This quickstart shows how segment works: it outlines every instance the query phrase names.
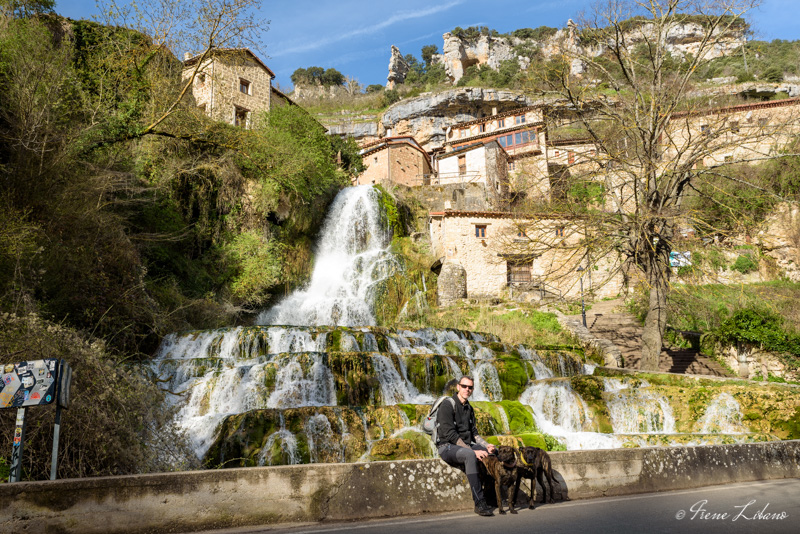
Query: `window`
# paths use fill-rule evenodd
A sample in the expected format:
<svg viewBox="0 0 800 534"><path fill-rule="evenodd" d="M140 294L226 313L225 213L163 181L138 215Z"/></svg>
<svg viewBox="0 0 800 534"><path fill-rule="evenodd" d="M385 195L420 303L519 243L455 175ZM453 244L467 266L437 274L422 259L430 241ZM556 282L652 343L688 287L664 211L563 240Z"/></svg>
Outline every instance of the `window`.
<svg viewBox="0 0 800 534"><path fill-rule="evenodd" d="M204 103L197 106L198 110L203 113L206 113L207 108L207 104L205 103Z"/></svg>
<svg viewBox="0 0 800 534"><path fill-rule="evenodd" d="M374 163L377 163L378 161L378 157L376 156L374 156Z"/></svg>
<svg viewBox="0 0 800 534"><path fill-rule="evenodd" d="M508 161L508 170L511 171L515 170L516 168L516 162L512 160L513 161Z"/></svg>
<svg viewBox="0 0 800 534"><path fill-rule="evenodd" d="M204 73L199 73L196 79L198 84L200 85L204 85L206 81L206 74Z"/></svg>
<svg viewBox="0 0 800 534"><path fill-rule="evenodd" d="M505 121L502 117L501 119L498 119L498 128L504 128L505 126Z"/></svg>
<svg viewBox="0 0 800 534"><path fill-rule="evenodd" d="M701 134L703 135L707 135L710 133L710 129L709 125L705 124L704 124L702 125L701 126Z"/></svg>
<svg viewBox="0 0 800 534"><path fill-rule="evenodd" d="M758 126L762 127L767 125L768 121L768 118L766 117L762 117L758 119Z"/></svg>
<svg viewBox="0 0 800 534"><path fill-rule="evenodd" d="M738 133L740 129L739 128L739 122L737 121L733 121L731 122L730 123L730 131L733 133Z"/></svg>
<svg viewBox="0 0 800 534"><path fill-rule="evenodd" d="M733 163L733 156L731 155L727 155L725 156L724 157L724 162L727 163Z"/></svg>
<svg viewBox="0 0 800 534"><path fill-rule="evenodd" d="M568 164L574 164L575 162L575 152L569 151L568 154Z"/></svg>
<svg viewBox="0 0 800 534"><path fill-rule="evenodd" d="M518 115L520 116L515 116L515 124L520 125L518 124L523 124L526 122L526 118L525 115Z"/></svg>
<svg viewBox="0 0 800 534"><path fill-rule="evenodd" d="M466 173L466 159L465 155L462 155L458 156L458 170L459 176L464 176Z"/></svg>
<svg viewBox="0 0 800 534"><path fill-rule="evenodd" d="M565 228L562 226L555 228L555 233L556 237L563 237Z"/></svg>
<svg viewBox="0 0 800 534"><path fill-rule="evenodd" d="M475 225L475 234L476 238L485 238L486 236L486 230L487 226L485 225Z"/></svg>
<svg viewBox="0 0 800 534"><path fill-rule="evenodd" d="M250 95L251 93L251 84L248 80L240 79L239 89L242 93Z"/></svg>
<svg viewBox="0 0 800 534"><path fill-rule="evenodd" d="M480 133L484 133L486 130L486 124L480 124L478 127L479 134Z"/></svg>
<svg viewBox="0 0 800 534"><path fill-rule="evenodd" d="M507 261L507 281L508 285L530 283L532 280L532 261Z"/></svg>
<svg viewBox="0 0 800 534"><path fill-rule="evenodd" d="M517 233L517 237L520 238L527 238L527 237L526 233L522 230L519 230Z"/></svg>
<svg viewBox="0 0 800 534"><path fill-rule="evenodd" d="M248 127L249 111L243 108L235 107L235 119L234 124L239 127L246 128Z"/></svg>
<svg viewBox="0 0 800 534"><path fill-rule="evenodd" d="M467 129L460 129L460 134L459 134L461 138L466 137L468 136L469 132L469 130Z"/></svg>
<svg viewBox="0 0 800 534"><path fill-rule="evenodd" d="M560 151L556 150L555 153L555 157L559 157L560 155Z"/></svg>

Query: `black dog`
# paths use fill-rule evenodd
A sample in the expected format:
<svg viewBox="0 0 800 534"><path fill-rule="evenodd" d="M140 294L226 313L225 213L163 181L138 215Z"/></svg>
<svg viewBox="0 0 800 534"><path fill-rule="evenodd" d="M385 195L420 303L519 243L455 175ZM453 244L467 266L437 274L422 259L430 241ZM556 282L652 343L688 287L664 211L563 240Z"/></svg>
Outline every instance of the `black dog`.
<svg viewBox="0 0 800 534"><path fill-rule="evenodd" d="M510 511L513 515L518 513L514 507L515 501L515 493L519 487L518 472L518 465L516 453L514 447L504 446L497 447L496 455L489 455L482 461L489 475L494 479L497 498L497 502L500 514L505 514L503 507L503 500L502 487L507 488L507 497Z"/></svg>
<svg viewBox="0 0 800 534"><path fill-rule="evenodd" d="M518 467L518 475L516 486L518 491L520 483L523 478L529 478L531 482L531 492L529 508L533 510L535 500L536 478L544 491L543 502L554 503L553 478L552 467L550 458L545 450L535 447L526 446L519 449L523 464ZM547 490L544 483L544 477L546 477L550 490L550 497L548 502L547 498Z"/></svg>

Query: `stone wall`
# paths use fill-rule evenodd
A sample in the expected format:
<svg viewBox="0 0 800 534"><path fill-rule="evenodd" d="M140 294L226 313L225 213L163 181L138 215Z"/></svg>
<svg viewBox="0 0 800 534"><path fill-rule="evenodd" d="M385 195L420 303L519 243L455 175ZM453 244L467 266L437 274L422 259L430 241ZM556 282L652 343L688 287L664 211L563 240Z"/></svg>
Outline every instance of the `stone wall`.
<svg viewBox="0 0 800 534"><path fill-rule="evenodd" d="M491 207L484 184L478 183L457 183L459 184L437 185L425 186L407 190L404 194L414 197L430 212L441 212L445 210L472 211L488 211ZM427 219L421 227L427 227L428 223Z"/></svg>
<svg viewBox="0 0 800 534"><path fill-rule="evenodd" d="M0 526L5 533L139 534L314 521L338 521L421 514L472 509L472 502L464 474L437 459L347 464L315 464L295 466L265 467L4 484L0 485ZM800 477L800 440L732 445L550 452L557 483L556 498L580 499L682 489L750 481Z"/></svg>
<svg viewBox="0 0 800 534"><path fill-rule="evenodd" d="M470 298L501 297L507 293L508 257L531 259L531 279L547 285L547 291L566 298L576 298L579 294L579 275L576 270L583 257L581 242L584 236L583 222L570 219L516 219L505 213L464 213L431 215L430 228L432 246L435 255L459 263L465 267L467 275L467 293ZM623 281L617 258L609 256L592 261L590 272L584 273L584 290L593 292L595 298L616 296L621 289ZM486 227L484 237L476 237L476 226Z"/></svg>
<svg viewBox="0 0 800 534"><path fill-rule="evenodd" d="M367 165L367 169L355 179L355 184L375 184L415 186L421 185L430 179L431 169L427 157L418 149L408 144L402 143L390 143L379 150L366 153L363 157L363 161Z"/></svg>
<svg viewBox="0 0 800 534"><path fill-rule="evenodd" d="M235 120L236 106L247 111L250 125L260 113L270 111L271 99L271 75L256 61L246 53L217 53L203 62L193 83L192 92L198 106L203 108L213 119L233 124ZM249 92L245 93L240 90L240 79L249 82ZM184 68L183 76L186 80L194 70L194 64Z"/></svg>

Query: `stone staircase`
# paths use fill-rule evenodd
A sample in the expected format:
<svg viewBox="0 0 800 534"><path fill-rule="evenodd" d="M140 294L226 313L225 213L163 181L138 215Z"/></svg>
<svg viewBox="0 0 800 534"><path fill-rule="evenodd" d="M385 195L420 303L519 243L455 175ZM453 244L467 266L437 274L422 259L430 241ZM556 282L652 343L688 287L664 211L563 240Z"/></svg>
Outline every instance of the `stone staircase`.
<svg viewBox="0 0 800 534"><path fill-rule="evenodd" d="M590 333L613 343L620 350L624 368L638 369L641 356L641 339L643 328L632 315L624 311L622 298L609 301L601 301L594 304L586 313L587 325ZM698 350L665 346L660 358L659 370L664 372L719 376L734 376L714 360L702 354ZM580 315L569 318L580 320Z"/></svg>

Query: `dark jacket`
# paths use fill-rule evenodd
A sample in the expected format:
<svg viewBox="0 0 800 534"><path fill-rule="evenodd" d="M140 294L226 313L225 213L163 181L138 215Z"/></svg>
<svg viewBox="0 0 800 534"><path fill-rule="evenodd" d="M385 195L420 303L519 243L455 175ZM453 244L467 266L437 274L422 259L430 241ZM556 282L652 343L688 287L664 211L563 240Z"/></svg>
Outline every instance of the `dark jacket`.
<svg viewBox="0 0 800 534"><path fill-rule="evenodd" d="M437 421L438 425L437 434L438 439L437 446L449 443L454 445L460 437L469 447L475 443L475 439L477 435L477 429L475 423L475 415L473 409L468 401L461 403L456 393L453 397L455 403L451 403L446 401L440 404L437 414Z"/></svg>

